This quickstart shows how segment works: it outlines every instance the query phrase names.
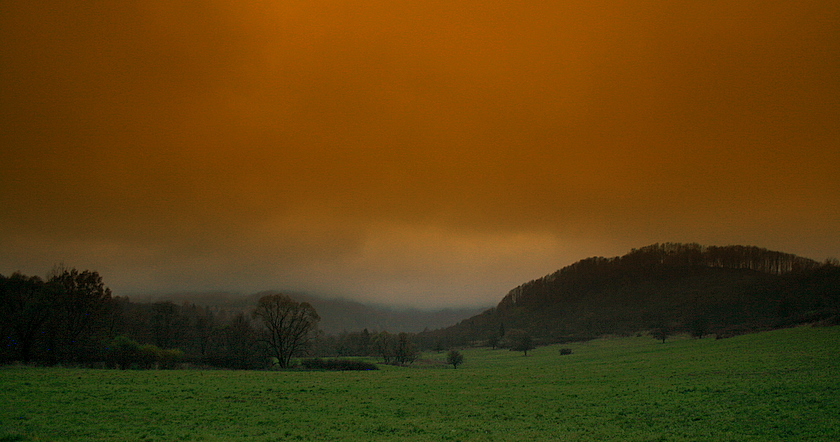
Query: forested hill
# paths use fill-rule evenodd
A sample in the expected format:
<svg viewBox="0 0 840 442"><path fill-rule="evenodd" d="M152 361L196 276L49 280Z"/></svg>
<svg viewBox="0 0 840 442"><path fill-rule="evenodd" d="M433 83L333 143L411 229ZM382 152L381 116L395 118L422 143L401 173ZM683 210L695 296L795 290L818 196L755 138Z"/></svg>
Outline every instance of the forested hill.
<svg viewBox="0 0 840 442"><path fill-rule="evenodd" d="M840 314L840 268L835 260L822 263L794 255L748 246L705 247L697 244L665 243L634 249L626 255L611 258L595 257L584 259L546 276L526 283L510 291L496 307L447 329L438 330L425 337L463 343L490 339L510 330L517 329L545 342L558 342L591 338L605 334L624 334L659 328L673 332L689 332L699 335L714 333L724 335L815 321L837 321Z"/></svg>

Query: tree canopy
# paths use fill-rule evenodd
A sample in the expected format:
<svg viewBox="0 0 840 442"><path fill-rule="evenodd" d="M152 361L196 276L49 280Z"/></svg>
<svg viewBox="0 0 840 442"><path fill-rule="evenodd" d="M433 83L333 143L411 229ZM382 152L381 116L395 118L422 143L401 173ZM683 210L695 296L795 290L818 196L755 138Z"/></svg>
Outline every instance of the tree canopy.
<svg viewBox="0 0 840 442"><path fill-rule="evenodd" d="M446 329L420 334L419 339L424 342L446 341L458 345L487 340L504 326L529 332L537 344L591 339L606 334L625 334L655 330L665 318L673 333L690 333L698 338L711 333L722 336L822 320L840 322L840 267L835 259L820 262L790 254L749 246L702 246L697 244L665 243L634 249L625 255L611 258L597 257L586 258L543 277L525 283L511 290L495 307Z"/></svg>
<svg viewBox="0 0 840 442"><path fill-rule="evenodd" d="M306 348L310 335L314 330L320 318L314 308L307 302L298 303L286 295L280 294L270 294L260 298L256 309L252 315L261 320L263 327L261 338L268 346L278 365L282 368L288 367L293 356Z"/></svg>

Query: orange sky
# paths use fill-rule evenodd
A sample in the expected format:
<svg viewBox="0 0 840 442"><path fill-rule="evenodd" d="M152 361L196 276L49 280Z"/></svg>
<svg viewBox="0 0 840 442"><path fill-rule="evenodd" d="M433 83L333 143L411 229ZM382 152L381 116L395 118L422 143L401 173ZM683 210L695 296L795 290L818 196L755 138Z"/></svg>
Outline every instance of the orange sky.
<svg viewBox="0 0 840 442"><path fill-rule="evenodd" d="M44 274L56 263L99 271L116 294L219 289L246 292L268 289L290 289L414 306L494 304L512 287L591 255L616 256L643 245L667 241L754 245L820 259L840 256L840 6L836 1L686 2L620 1L384 1L292 0L264 2L144 0L70 2L7 0L0 3L0 273Z"/></svg>

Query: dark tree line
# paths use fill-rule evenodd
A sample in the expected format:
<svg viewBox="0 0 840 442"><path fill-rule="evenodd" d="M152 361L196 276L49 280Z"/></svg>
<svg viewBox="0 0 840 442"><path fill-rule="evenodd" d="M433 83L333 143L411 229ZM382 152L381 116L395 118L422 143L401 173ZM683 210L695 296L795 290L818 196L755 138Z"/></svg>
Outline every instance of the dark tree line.
<svg viewBox="0 0 840 442"><path fill-rule="evenodd" d="M168 301L136 303L125 297L114 297L97 272L60 269L47 279L15 273L7 277L0 274L0 344L0 364L16 361L49 365L63 364L128 368L169 368L181 364L239 369L289 368L294 357L368 356L381 358L384 363L403 365L412 363L419 355L412 334L364 331L337 335L324 335L317 332L318 314L309 303L297 302L285 295L272 293L263 295L252 310L237 310L201 306L188 302L178 304Z"/></svg>
<svg viewBox="0 0 840 442"><path fill-rule="evenodd" d="M112 364L125 366L130 360L142 367L183 358L239 368L258 366L257 328L251 318L243 314L229 314L189 304L177 305L170 302L139 304L130 302L128 298L114 297L97 272L72 269L59 269L46 279L15 273L7 277L0 274L0 313L2 317L0 362L20 361L26 363L92 365Z"/></svg>
<svg viewBox="0 0 840 442"><path fill-rule="evenodd" d="M278 329L269 327L265 315L203 307L191 303L177 304L171 302L135 303L124 297L114 297L97 272L72 269L58 269L45 280L37 276L27 276L18 272L8 276L0 275L0 364L16 361L49 365L62 364L129 368L170 367L180 362L239 369L266 368L275 364L286 367L291 356L305 355L318 316L310 305L307 309L285 297L287 313L307 312L292 324L294 337L285 341L284 346L278 353L276 337L271 336ZM272 300L284 295L273 295Z"/></svg>
<svg viewBox="0 0 840 442"><path fill-rule="evenodd" d="M555 301L570 301L569 297L609 285L616 276L631 283L658 278L664 269L678 269L717 268L737 270L748 270L771 275L803 274L835 265L830 261L823 263L795 255L751 246L704 246L694 243L658 243L637 249L633 249L626 255L611 258L593 257L581 260L542 278L530 281L514 289L502 299L497 308L503 310L518 307L529 307L542 305Z"/></svg>
<svg viewBox="0 0 840 442"><path fill-rule="evenodd" d="M114 336L130 339L138 346L153 346L161 351L169 349L178 349L182 354L180 362L236 369L253 369L270 367L269 350L263 341L265 330L259 320L247 311L233 311L196 305L188 302L179 305L169 301L149 303L135 303L126 298L117 298L119 305L115 319L116 324Z"/></svg>
<svg viewBox="0 0 840 442"><path fill-rule="evenodd" d="M386 331L372 332L365 328L360 332L346 332L336 335L320 335L313 341L313 352L319 356L360 356L375 357L381 360L384 364L403 365L409 365L416 361L419 354L419 348L415 342L416 336L412 334L402 332L394 334Z"/></svg>
<svg viewBox="0 0 840 442"><path fill-rule="evenodd" d="M710 334L722 337L748 332L815 322L840 323L840 266L836 260L829 259L822 263L795 255L747 246L706 247L695 244L665 243L634 249L626 255L611 258L595 257L584 259L546 276L523 284L510 291L497 306L448 328L420 334L420 341L441 341L456 345L500 345L499 327L506 324L513 329L521 329L532 335L536 344L585 340L608 334L633 334L647 331L661 337L662 333L689 333L698 339Z"/></svg>
<svg viewBox="0 0 840 442"><path fill-rule="evenodd" d="M98 273L73 269L57 269L46 281L37 276L29 277L17 272L8 277L0 275L0 314L2 318L2 349L0 355L4 360L37 361L50 364L83 362L101 357L101 342L108 339L114 331L114 315L116 304L111 292L103 283Z"/></svg>

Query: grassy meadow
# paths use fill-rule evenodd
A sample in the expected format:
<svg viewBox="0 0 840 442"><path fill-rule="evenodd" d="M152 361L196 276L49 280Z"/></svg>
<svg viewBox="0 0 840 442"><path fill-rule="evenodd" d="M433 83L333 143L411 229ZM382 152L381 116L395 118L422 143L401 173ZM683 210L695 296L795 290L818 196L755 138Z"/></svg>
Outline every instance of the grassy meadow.
<svg viewBox="0 0 840 442"><path fill-rule="evenodd" d="M558 345L535 349L526 357L506 350L464 349L465 362L456 370L442 365L446 353L423 354L424 360L409 368L381 366L381 370L361 372L239 371L138 371L13 367L0 368L0 441L26 440L263 441L292 440L509 441L534 440L605 441L840 441L840 327L800 327L721 340L676 338L663 344L649 337L612 338L562 346L573 349L572 355L560 356Z"/></svg>

